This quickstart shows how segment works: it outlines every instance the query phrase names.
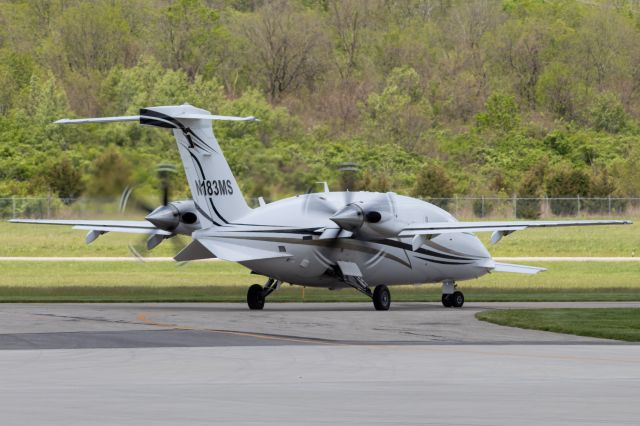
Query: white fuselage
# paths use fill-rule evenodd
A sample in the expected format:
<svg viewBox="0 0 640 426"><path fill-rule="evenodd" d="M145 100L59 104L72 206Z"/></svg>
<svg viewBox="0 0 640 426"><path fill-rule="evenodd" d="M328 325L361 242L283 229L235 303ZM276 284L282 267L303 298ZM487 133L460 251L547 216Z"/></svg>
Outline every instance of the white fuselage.
<svg viewBox="0 0 640 426"><path fill-rule="evenodd" d="M336 265L338 261L352 262L358 265L365 281L369 286L428 283L473 279L490 272L493 262L487 250L475 235L467 233L441 234L427 241L416 251L412 251L411 238L372 236L366 239L358 238L322 238L323 230L337 227L329 218L332 213L345 205L345 198L351 203L366 203L385 196L381 193L361 192L348 193L338 192L301 195L277 201L252 210L248 215L234 221L234 232L222 237L221 228L214 227L196 232L198 238L213 236L267 251L286 252L290 257L239 262L256 273L293 284L318 287L339 288L346 286L336 273ZM396 221L408 224L416 222L452 222L456 219L441 208L417 199L394 194L394 212ZM278 231L277 226L287 226L286 230ZM263 227L260 232L251 228ZM264 227L273 227L268 231Z"/></svg>

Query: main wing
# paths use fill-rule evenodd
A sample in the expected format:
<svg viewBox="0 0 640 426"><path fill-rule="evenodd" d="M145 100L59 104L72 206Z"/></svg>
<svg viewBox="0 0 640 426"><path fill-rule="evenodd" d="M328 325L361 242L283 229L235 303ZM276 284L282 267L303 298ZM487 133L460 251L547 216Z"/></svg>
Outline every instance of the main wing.
<svg viewBox="0 0 640 426"><path fill-rule="evenodd" d="M414 250L422 245L425 239L431 236L448 233L492 232L491 243L496 244L502 237L517 231L529 228L547 227L585 226L608 225L620 225L631 224L631 221L621 220L578 220L576 221L499 221L485 222L481 221L469 222L434 222L414 223L409 225L401 230L398 235L400 237L414 237L413 245Z"/></svg>
<svg viewBox="0 0 640 426"><path fill-rule="evenodd" d="M25 219L13 219L8 222L15 223L37 224L46 225L62 225L71 226L75 229L90 231L87 237L87 243L91 243L99 236L108 232L117 232L156 235L172 235L171 232L159 229L154 225L147 221L94 220L47 220Z"/></svg>

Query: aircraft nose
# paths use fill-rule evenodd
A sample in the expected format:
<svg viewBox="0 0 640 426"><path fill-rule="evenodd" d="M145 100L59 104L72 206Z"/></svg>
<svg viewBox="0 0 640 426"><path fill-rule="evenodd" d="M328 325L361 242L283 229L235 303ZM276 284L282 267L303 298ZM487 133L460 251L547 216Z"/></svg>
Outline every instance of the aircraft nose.
<svg viewBox="0 0 640 426"><path fill-rule="evenodd" d="M345 207L333 215L330 219L342 228L351 231L359 228L364 222L364 214L361 208L353 204L350 204Z"/></svg>
<svg viewBox="0 0 640 426"><path fill-rule="evenodd" d="M486 258L491 258L490 254L482 242L474 235L472 240L470 241L469 248L469 254L479 257Z"/></svg>

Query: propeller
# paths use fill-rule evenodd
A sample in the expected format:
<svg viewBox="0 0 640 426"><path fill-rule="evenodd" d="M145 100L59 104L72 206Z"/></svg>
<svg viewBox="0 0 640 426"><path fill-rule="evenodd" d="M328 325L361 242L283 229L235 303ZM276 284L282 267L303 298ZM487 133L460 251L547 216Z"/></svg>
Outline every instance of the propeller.
<svg viewBox="0 0 640 426"><path fill-rule="evenodd" d="M161 164L156 169L158 174L160 194L159 194L163 204L155 208L143 198L136 194L136 186L128 186L123 192L120 199L120 210L121 214L126 214L128 208L136 211L145 213L145 219L153 224L160 229L172 231L180 224L180 211L170 203L171 183L171 175L177 171L174 166L166 164ZM182 250L188 244L176 234L168 235L151 234L150 236L145 236L141 239L128 245L129 250L135 257L141 261L156 247L166 239L170 239L176 253Z"/></svg>
<svg viewBox="0 0 640 426"><path fill-rule="evenodd" d="M341 209L329 218L341 228L352 233L357 233L372 236L384 236L395 235L399 231L395 205L395 193L390 192L381 195L375 199L362 203L348 203Z"/></svg>

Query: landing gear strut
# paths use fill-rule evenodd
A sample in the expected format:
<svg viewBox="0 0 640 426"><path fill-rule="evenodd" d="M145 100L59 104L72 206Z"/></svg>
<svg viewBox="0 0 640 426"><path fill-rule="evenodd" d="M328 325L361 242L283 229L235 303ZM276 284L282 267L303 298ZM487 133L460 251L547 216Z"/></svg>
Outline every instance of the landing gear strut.
<svg viewBox="0 0 640 426"><path fill-rule="evenodd" d="M267 296L279 288L281 284L281 281L271 278L267 282L264 287L258 284L254 284L249 287L247 294L247 304L251 310L259 310L263 309L265 302Z"/></svg>
<svg viewBox="0 0 640 426"><path fill-rule="evenodd" d="M366 295L372 299L375 309L381 311L385 311L389 310L391 303L391 297L389 289L386 285L380 285L376 286L373 293L362 277L354 276L343 276L343 281L348 285Z"/></svg>
<svg viewBox="0 0 640 426"><path fill-rule="evenodd" d="M462 292L456 290L456 286L455 282L451 281L444 281L442 289L442 303L444 307L452 307L461 308L464 303L464 296Z"/></svg>

